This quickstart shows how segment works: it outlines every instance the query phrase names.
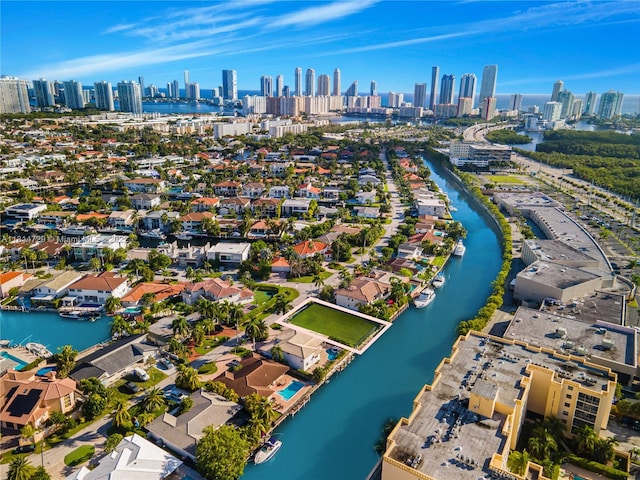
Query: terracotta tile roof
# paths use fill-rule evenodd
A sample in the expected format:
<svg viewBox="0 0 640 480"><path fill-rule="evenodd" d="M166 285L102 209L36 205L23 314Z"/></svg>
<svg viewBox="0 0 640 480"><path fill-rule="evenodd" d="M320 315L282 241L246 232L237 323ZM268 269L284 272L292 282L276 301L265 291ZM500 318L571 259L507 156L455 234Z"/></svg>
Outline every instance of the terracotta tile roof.
<svg viewBox="0 0 640 480"><path fill-rule="evenodd" d="M148 184L157 184L162 182L162 180L160 179L141 177L133 179L127 180L124 183Z"/></svg>
<svg viewBox="0 0 640 480"><path fill-rule="evenodd" d="M232 181L225 181L215 184L216 187L240 187L241 185L241 183ZM228 168L228 165L227 167L224 168Z"/></svg>
<svg viewBox="0 0 640 480"><path fill-rule="evenodd" d="M158 302L170 297L178 295L181 291L185 289L185 284L170 284L148 283L141 283L136 286L120 299L123 302L134 303L138 303L146 293L153 293L155 302Z"/></svg>
<svg viewBox="0 0 640 480"><path fill-rule="evenodd" d="M439 244L443 243L444 237L435 234L434 230L430 230L425 233L421 233L415 234L407 239L407 243L415 244L425 242L423 241L428 241L432 243Z"/></svg>
<svg viewBox="0 0 640 480"><path fill-rule="evenodd" d="M253 393L257 393L262 396L267 397L274 393L276 381L290 369L287 366L258 357L249 357L240 362L241 368L235 372L226 371L224 375L218 379L228 387L234 390L240 397L244 397Z"/></svg>
<svg viewBox="0 0 640 480"><path fill-rule="evenodd" d="M24 280L29 277L31 277L31 274L26 274L25 272L17 271L10 271L8 272L0 273L0 285L8 282L20 276L24 276L23 279Z"/></svg>
<svg viewBox="0 0 640 480"><path fill-rule="evenodd" d="M214 278L212 279L208 279L201 282L186 284L184 288L187 292L194 292L201 290L214 299L221 299L237 295L242 295L243 289L230 285L229 283L219 278Z"/></svg>
<svg viewBox="0 0 640 480"><path fill-rule="evenodd" d="M319 253L322 254L328 249L328 245L322 242L312 241L303 241L294 246L293 249L300 257L312 256Z"/></svg>
<svg viewBox="0 0 640 480"><path fill-rule="evenodd" d="M272 262L271 267L290 267L290 263L283 257L276 257Z"/></svg>
<svg viewBox="0 0 640 480"><path fill-rule="evenodd" d="M83 214L79 214L75 217L77 222L81 222L86 221L93 218L101 219L103 218L107 218L110 216L107 214L103 214L95 212L88 212L90 213Z"/></svg>
<svg viewBox="0 0 640 480"><path fill-rule="evenodd" d="M217 197L200 197L202 198L197 198L191 201L191 205L196 205L201 204L213 206L217 205L220 201Z"/></svg>
<svg viewBox="0 0 640 480"><path fill-rule="evenodd" d="M370 303L384 295L387 289L384 285L377 281L365 278L357 278L347 288L336 290L335 294L351 298Z"/></svg>
<svg viewBox="0 0 640 480"><path fill-rule="evenodd" d="M70 289L83 290L100 290L110 292L117 288L127 281L127 278L123 277L117 277L108 271L97 276L88 275L69 286Z"/></svg>
<svg viewBox="0 0 640 480"><path fill-rule="evenodd" d="M187 221L196 222L201 221L205 218L213 218L213 214L210 212L192 212L180 217L179 218L180 221Z"/></svg>
<svg viewBox="0 0 640 480"><path fill-rule="evenodd" d="M280 203L280 199L274 198L268 197L270 198L262 198L256 199L253 203L254 206L267 205L271 205L276 206Z"/></svg>

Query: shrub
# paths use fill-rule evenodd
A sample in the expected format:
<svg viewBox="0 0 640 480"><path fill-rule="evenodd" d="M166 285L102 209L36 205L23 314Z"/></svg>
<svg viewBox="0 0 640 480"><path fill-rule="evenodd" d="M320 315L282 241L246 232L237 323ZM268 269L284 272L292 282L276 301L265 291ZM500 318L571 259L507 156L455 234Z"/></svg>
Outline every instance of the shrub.
<svg viewBox="0 0 640 480"><path fill-rule="evenodd" d="M614 480L624 480L629 478L629 474L620 470L601 464L597 462L573 455L566 456L567 461L572 464L593 472L602 474L603 475Z"/></svg>

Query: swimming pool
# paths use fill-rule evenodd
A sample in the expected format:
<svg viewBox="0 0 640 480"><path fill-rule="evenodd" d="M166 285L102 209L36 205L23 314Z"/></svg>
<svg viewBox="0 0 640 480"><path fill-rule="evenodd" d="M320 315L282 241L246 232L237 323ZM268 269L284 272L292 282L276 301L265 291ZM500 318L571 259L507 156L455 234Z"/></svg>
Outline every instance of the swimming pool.
<svg viewBox="0 0 640 480"><path fill-rule="evenodd" d="M20 370L25 367L28 363L8 353L3 351L4 352L0 352L0 357L5 358L14 362L17 364L14 368L16 370Z"/></svg>
<svg viewBox="0 0 640 480"><path fill-rule="evenodd" d="M56 371L57 369L57 367L44 367L40 369L36 372L37 377L38 376L44 376L48 373L52 371Z"/></svg>
<svg viewBox="0 0 640 480"><path fill-rule="evenodd" d="M330 361L332 361L336 359L338 354L338 350L334 348L330 348L326 350L328 359Z"/></svg>
<svg viewBox="0 0 640 480"><path fill-rule="evenodd" d="M299 391L305 386L305 384L296 380L293 380L283 389L277 392L282 398L288 401Z"/></svg>

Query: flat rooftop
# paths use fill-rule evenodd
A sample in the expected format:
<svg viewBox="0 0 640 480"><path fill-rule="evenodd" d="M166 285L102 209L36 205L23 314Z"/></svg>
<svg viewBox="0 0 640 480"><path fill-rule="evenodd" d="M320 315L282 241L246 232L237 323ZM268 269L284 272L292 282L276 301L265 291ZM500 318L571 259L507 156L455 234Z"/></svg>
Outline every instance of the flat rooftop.
<svg viewBox="0 0 640 480"><path fill-rule="evenodd" d="M539 260L550 261L557 263L570 263L574 265L580 264L598 266L597 260L583 252L561 241L557 240L526 239L524 241L535 254Z"/></svg>
<svg viewBox="0 0 640 480"><path fill-rule="evenodd" d="M595 279L600 278L598 275L576 268L551 262L545 262L537 261L524 269L516 276L519 278L526 278L534 280L538 283L564 289Z"/></svg>
<svg viewBox="0 0 640 480"><path fill-rule="evenodd" d="M608 292L597 291L592 294L573 301L567 304L558 303L551 305L547 304L543 306L542 311L567 317L574 317L580 320L593 323L600 322L606 322L622 326L625 322L625 299L624 295Z"/></svg>
<svg viewBox="0 0 640 480"><path fill-rule="evenodd" d="M386 455L434 479L476 480L491 472L488 468L492 455L504 449L507 438L501 434L506 417L502 414L496 414L491 418L485 418L467 410L470 392L494 392L497 396L496 401L513 407L520 394L520 383L530 362L553 371L555 379L570 378L595 391L607 390L609 378L602 376L603 371L584 365L577 361L568 361L549 353L539 352L534 348L516 344L514 340L496 338L475 332L457 342L457 350L450 363L442 362L431 390L425 389L414 400L419 404L414 409L409 423L400 425L389 438L394 442L393 447Z"/></svg>
<svg viewBox="0 0 640 480"><path fill-rule="evenodd" d="M520 209L526 209L530 207L542 206L547 207L556 207L560 205L557 201L553 200L552 198L541 192L528 192L514 193L500 192L493 195L500 200L500 201L513 208Z"/></svg>
<svg viewBox="0 0 640 480"><path fill-rule="evenodd" d="M582 320L580 313L577 318L569 318L570 312L585 309L580 307L564 310L565 316L560 315L546 311L541 311L524 307L519 307L504 335L505 338L520 340L532 345L550 348L560 353L578 355L577 348L583 347L582 353L590 356L593 363L600 363L592 357L597 357L623 365L636 366L636 330L631 328L596 321ZM613 343L608 346L603 346L603 339Z"/></svg>

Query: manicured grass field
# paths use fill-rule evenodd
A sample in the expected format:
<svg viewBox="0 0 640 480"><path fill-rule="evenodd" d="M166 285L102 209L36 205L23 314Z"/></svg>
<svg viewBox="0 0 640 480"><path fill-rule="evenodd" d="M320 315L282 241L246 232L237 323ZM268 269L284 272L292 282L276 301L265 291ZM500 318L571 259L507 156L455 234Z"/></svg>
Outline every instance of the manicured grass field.
<svg viewBox="0 0 640 480"><path fill-rule="evenodd" d="M257 305L261 305L272 298L273 298L274 294L272 292L268 292L263 290L255 290L254 293L254 301L253 303Z"/></svg>
<svg viewBox="0 0 640 480"><path fill-rule="evenodd" d="M521 184L526 183L519 178L513 176L507 175L490 175L486 177L488 181L498 184Z"/></svg>
<svg viewBox="0 0 640 480"><path fill-rule="evenodd" d="M291 282L304 283L312 283L313 281L314 276L312 275L307 275L309 276L304 276L296 278L292 278L288 280ZM319 276L323 281L330 277L334 273L332 272L328 272L324 271L326 272L320 272Z"/></svg>
<svg viewBox="0 0 640 480"><path fill-rule="evenodd" d="M70 466L75 466L83 463L88 460L92 457L95 451L95 447L91 445L84 445L79 447L64 457L64 461L65 465Z"/></svg>
<svg viewBox="0 0 640 480"><path fill-rule="evenodd" d="M357 347L368 337L381 326L362 318L327 307L313 303L289 319L289 323L326 335L335 340L351 347Z"/></svg>

